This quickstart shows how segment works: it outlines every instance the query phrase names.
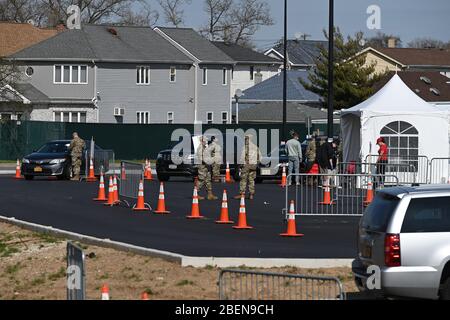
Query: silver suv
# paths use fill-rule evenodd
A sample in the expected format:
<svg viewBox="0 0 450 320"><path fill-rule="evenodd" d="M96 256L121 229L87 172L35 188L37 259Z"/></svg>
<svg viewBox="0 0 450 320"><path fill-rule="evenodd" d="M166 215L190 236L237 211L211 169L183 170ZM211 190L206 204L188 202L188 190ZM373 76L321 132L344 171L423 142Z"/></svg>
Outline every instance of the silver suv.
<svg viewBox="0 0 450 320"><path fill-rule="evenodd" d="M352 268L358 288L362 291L368 291L368 277L370 281L375 280L372 268L368 274L368 267L374 265L379 270L381 289L376 289L371 292L387 297L406 297L450 300L450 185L428 185L416 187L402 187L388 188L378 192L373 202L366 210L360 222L358 233L358 257L353 261Z"/></svg>

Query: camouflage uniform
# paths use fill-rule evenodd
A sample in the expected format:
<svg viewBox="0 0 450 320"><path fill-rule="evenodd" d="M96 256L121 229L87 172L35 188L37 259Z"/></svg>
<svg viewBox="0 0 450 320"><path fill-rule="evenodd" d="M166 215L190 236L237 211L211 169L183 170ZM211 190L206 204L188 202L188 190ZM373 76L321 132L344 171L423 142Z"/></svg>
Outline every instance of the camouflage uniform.
<svg viewBox="0 0 450 320"><path fill-rule="evenodd" d="M254 144L250 141L246 139L244 148L241 156L240 163L243 164L241 172L240 189L240 194L245 194L247 186L251 197L255 194L255 182L257 170L257 165L260 161L261 155L259 148Z"/></svg>
<svg viewBox="0 0 450 320"><path fill-rule="evenodd" d="M307 174L309 171L315 163L316 161L316 144L315 139L313 136L308 142L306 153L307 167L306 165L307 170ZM307 184L311 186L317 184L317 177L313 176L308 176L307 179Z"/></svg>
<svg viewBox="0 0 450 320"><path fill-rule="evenodd" d="M212 200L217 198L212 194L211 170L211 163L212 163L210 150L207 144L201 140L201 144L199 146L197 150L196 155L198 166L198 175L197 188L199 192L205 185L208 193L208 200ZM199 196L200 200L204 198Z"/></svg>
<svg viewBox="0 0 450 320"><path fill-rule="evenodd" d="M71 150L72 170L73 176L75 179L79 179L80 173L80 169L82 162L82 154L84 147L85 149L85 141L77 136L71 142L69 148Z"/></svg>
<svg viewBox="0 0 450 320"><path fill-rule="evenodd" d="M209 146L209 151L211 152L212 164L212 180L215 181L220 180L220 166L222 163L222 150L219 144L215 141L213 141Z"/></svg>

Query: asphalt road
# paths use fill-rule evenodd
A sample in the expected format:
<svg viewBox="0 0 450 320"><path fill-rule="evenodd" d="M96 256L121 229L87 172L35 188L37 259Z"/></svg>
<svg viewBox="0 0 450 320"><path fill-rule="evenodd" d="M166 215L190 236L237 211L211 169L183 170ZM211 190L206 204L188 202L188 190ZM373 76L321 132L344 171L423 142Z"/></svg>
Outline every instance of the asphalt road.
<svg viewBox="0 0 450 320"><path fill-rule="evenodd" d="M358 217L325 217L301 216L297 218L297 231L306 234L301 238L284 238L278 235L286 229L281 212L284 205L285 194L283 189L273 183L258 184L255 200L246 200L247 223L255 228L251 230L235 230L229 225L218 225L213 222L219 217L221 201L200 201L201 214L207 219L193 221L186 219L192 205L192 189L193 185L191 181L170 181L165 184L166 207L173 213L161 217L151 213L136 213L126 207L106 207L91 200L97 195L98 183L75 182L39 179L33 181L15 180L10 177L2 176L0 180L0 215L87 235L192 256L272 258L353 258L356 253L355 243ZM225 187L229 196L229 204L230 218L236 222L239 208L239 201L230 198L237 194L238 185L214 184L214 190L219 199ZM145 183L145 198L155 209L158 196L159 183L155 181Z"/></svg>

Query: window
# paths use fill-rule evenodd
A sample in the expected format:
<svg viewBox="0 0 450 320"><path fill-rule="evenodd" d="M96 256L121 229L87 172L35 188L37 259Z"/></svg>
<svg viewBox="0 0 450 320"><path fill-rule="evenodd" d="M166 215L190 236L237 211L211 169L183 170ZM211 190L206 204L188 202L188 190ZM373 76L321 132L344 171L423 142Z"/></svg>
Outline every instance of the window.
<svg viewBox="0 0 450 320"><path fill-rule="evenodd" d="M212 124L213 122L213 112L207 112L207 124Z"/></svg>
<svg viewBox="0 0 450 320"><path fill-rule="evenodd" d="M34 71L35 70L31 67L27 67L25 71L26 75L29 77L31 77L33 75Z"/></svg>
<svg viewBox="0 0 450 320"><path fill-rule="evenodd" d="M174 112L168 112L167 115L167 123L169 124L173 124L174 122Z"/></svg>
<svg viewBox="0 0 450 320"><path fill-rule="evenodd" d="M254 80L254 66L250 66L250 80Z"/></svg>
<svg viewBox="0 0 450 320"><path fill-rule="evenodd" d="M396 121L388 124L381 130L380 135L384 138L388 148L389 163L394 164L402 164L399 168L401 170L405 170L412 171L409 169L414 168L417 172L419 163L418 155L419 151L419 138L417 129L409 123L402 121Z"/></svg>
<svg viewBox="0 0 450 320"><path fill-rule="evenodd" d="M87 70L87 66L73 65L54 65L54 83L59 84L88 84Z"/></svg>
<svg viewBox="0 0 450 320"><path fill-rule="evenodd" d="M227 85L228 79L227 70L225 67L222 71L222 85Z"/></svg>
<svg viewBox="0 0 450 320"><path fill-rule="evenodd" d="M421 198L411 199L403 223L401 231L403 233L437 232L450 232L450 206L448 205L450 202L450 197L434 197L430 198Z"/></svg>
<svg viewBox="0 0 450 320"><path fill-rule="evenodd" d="M228 112L222 112L222 124L227 124L228 122Z"/></svg>
<svg viewBox="0 0 450 320"><path fill-rule="evenodd" d="M207 71L208 71L206 67L202 68L202 83L203 85L207 85L207 81L208 81L207 77L208 75Z"/></svg>
<svg viewBox="0 0 450 320"><path fill-rule="evenodd" d="M87 114L86 112L72 111L56 111L54 112L53 113L53 118L55 122L67 122L82 123L86 123L87 121Z"/></svg>
<svg viewBox="0 0 450 320"><path fill-rule="evenodd" d="M139 111L135 114L137 114L137 123L140 124L149 124L150 122L150 112L146 111Z"/></svg>
<svg viewBox="0 0 450 320"><path fill-rule="evenodd" d="M176 67L172 67L174 66L170 67L170 82L172 83L176 82Z"/></svg>
<svg viewBox="0 0 450 320"><path fill-rule="evenodd" d="M136 76L137 76L136 80L138 85L146 85L150 84L150 67L146 66L138 66L137 69Z"/></svg>

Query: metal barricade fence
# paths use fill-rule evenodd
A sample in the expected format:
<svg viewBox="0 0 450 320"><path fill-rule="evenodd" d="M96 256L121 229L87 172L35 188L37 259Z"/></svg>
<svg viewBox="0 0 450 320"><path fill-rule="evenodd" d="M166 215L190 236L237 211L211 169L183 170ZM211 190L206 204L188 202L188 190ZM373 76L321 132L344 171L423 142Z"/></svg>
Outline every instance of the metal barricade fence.
<svg viewBox="0 0 450 320"><path fill-rule="evenodd" d="M98 177L101 173L101 169L106 174L112 167L115 162L115 155L113 150L100 150L96 149L94 152L94 157L93 161L94 169L94 174ZM85 150L85 173L86 177L88 176L90 164L90 154L89 150Z"/></svg>
<svg viewBox="0 0 450 320"><path fill-rule="evenodd" d="M430 172L429 183L431 184L450 183L450 158L433 158L430 162Z"/></svg>
<svg viewBox="0 0 450 320"><path fill-rule="evenodd" d="M119 185L119 195L124 198L120 199L125 202L129 206L131 206L127 199L137 199L138 195L139 187L140 180L143 180L143 165L139 163L128 162L123 160L120 165L120 170L118 175Z"/></svg>
<svg viewBox="0 0 450 320"><path fill-rule="evenodd" d="M222 300L345 300L346 296L341 283L336 277L311 276L288 274L260 272L241 270L237 270L223 269L219 275L219 299Z"/></svg>
<svg viewBox="0 0 450 320"><path fill-rule="evenodd" d="M393 175L359 174L331 174L292 174L287 177L287 181L294 180L292 185L286 187L285 194L285 207L281 210L285 218L289 211L290 200L295 202L295 215L319 215L342 216L360 216L375 196L377 191L385 187L399 185L397 177ZM297 177L299 181L298 185L295 182Z"/></svg>
<svg viewBox="0 0 450 320"><path fill-rule="evenodd" d="M429 161L428 157L422 155L414 156L401 156L387 155L388 162L385 166L385 175L393 175L397 176L399 183L404 184L413 184L411 183L428 184L428 173ZM379 155L367 155L365 159L366 163L376 164ZM379 173L377 172L371 172L374 173Z"/></svg>

